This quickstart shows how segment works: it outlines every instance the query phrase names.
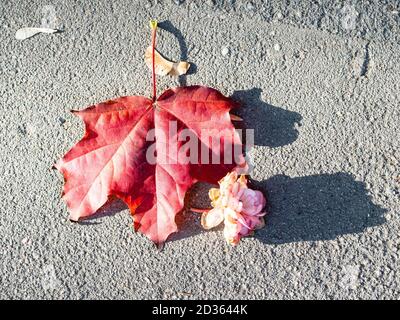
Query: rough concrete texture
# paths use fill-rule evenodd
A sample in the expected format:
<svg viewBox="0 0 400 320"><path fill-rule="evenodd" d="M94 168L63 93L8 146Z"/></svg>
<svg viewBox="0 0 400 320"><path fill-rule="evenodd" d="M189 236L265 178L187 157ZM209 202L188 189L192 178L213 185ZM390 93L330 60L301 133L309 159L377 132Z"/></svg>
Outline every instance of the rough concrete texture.
<svg viewBox="0 0 400 320"><path fill-rule="evenodd" d="M0 126L1 130L0 205L0 298L54 298L59 299L124 298L146 299L151 298L214 298L387 299L400 298L399 258L400 252L400 220L399 216L400 158L399 99L400 57L398 1L358 1L352 7L359 13L352 28L344 29L339 16L344 2L296 1L284 4L279 1L254 2L226 1L74 1L2 0L0 4ZM59 197L64 179L50 167L83 135L83 125L68 112L120 95L151 95L150 74L143 61L144 50L149 43L148 21L152 16L162 21L157 48L169 57L187 59L195 64L190 75L180 83L209 85L243 101L245 105L238 113L255 132L253 184L268 194L269 210L266 227L234 249L225 244L221 231L202 231L197 214L187 211L178 219L182 228L160 252L145 236L134 233L128 211L119 203L106 207L98 218L78 224L68 223L66 206ZM40 25L43 5L54 5L58 19L54 24L65 32L52 35L39 35L21 42L13 37L19 27ZM205 187L197 186L188 198L188 205L206 205ZM175 79L159 78L159 90L179 84Z"/></svg>

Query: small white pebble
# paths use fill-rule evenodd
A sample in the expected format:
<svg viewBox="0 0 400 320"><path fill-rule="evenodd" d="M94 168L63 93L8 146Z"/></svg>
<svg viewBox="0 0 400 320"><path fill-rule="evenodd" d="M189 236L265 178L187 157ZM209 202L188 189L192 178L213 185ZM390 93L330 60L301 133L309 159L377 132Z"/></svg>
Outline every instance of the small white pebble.
<svg viewBox="0 0 400 320"><path fill-rule="evenodd" d="M35 125L28 123L26 127L26 130L28 134L32 134L31 135L36 133L37 131L37 127Z"/></svg>
<svg viewBox="0 0 400 320"><path fill-rule="evenodd" d="M227 56L230 52L229 48L227 47L223 47L221 51L221 53L223 56Z"/></svg>
<svg viewBox="0 0 400 320"><path fill-rule="evenodd" d="M279 45L278 43L274 45L274 50L276 51L280 51L281 49L280 43Z"/></svg>
<svg viewBox="0 0 400 320"><path fill-rule="evenodd" d="M28 244L29 240L26 236L25 239L24 237L21 241L21 243L24 245Z"/></svg>
<svg viewBox="0 0 400 320"><path fill-rule="evenodd" d="M249 11L253 11L254 9L255 8L253 3L251 2L249 2L246 7L247 10Z"/></svg>
<svg viewBox="0 0 400 320"><path fill-rule="evenodd" d="M276 15L276 19L278 20L282 20L283 16L281 12L278 12Z"/></svg>

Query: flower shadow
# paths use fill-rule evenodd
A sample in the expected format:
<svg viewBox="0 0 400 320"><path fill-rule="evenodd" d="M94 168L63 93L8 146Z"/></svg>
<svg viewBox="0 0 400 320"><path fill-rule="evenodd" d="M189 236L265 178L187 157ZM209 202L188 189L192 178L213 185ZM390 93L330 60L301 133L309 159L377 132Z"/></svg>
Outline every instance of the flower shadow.
<svg viewBox="0 0 400 320"><path fill-rule="evenodd" d="M357 181L348 173L339 172L332 174L324 174L292 178L284 175L278 175L264 181L259 182L253 181L254 187L265 192L268 202L265 228L256 232L255 236L259 241L269 244L281 244L294 242L307 241L332 240L341 235L362 233L368 228L381 225L385 222L384 214L386 210L373 203L363 182Z"/></svg>

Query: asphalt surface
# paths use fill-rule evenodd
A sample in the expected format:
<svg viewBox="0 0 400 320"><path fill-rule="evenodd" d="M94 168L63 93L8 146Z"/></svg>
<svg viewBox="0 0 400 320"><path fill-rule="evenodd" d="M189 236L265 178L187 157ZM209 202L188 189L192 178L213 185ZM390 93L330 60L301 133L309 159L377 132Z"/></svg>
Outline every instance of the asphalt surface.
<svg viewBox="0 0 400 320"><path fill-rule="evenodd" d="M400 131L399 126L400 64L399 4L395 1L359 1L343 10L343 2L284 2L196 1L18 1L2 0L0 4L0 271L0 298L30 299L37 298L73 299L110 298L157 299L233 298L348 299L400 299L399 257L400 253ZM265 192L269 202L266 227L233 249L226 244L221 231L203 231L197 215L187 210L178 220L181 230L159 252L145 236L134 233L128 211L120 202L108 206L94 219L78 224L67 221L68 212L60 197L63 178L52 166L83 134L83 124L68 112L120 95L151 95L151 76L143 60L144 51L150 40L148 20L156 17L161 23L157 49L172 59L187 59L193 63L192 74L178 81L170 78L159 79L159 91L180 84L201 84L213 87L245 103L239 113L247 127L255 129L253 185ZM39 35L21 42L14 38L16 29L45 23L65 31L51 35ZM206 206L205 185L195 187L188 197L187 206ZM53 7L57 19L50 18Z"/></svg>

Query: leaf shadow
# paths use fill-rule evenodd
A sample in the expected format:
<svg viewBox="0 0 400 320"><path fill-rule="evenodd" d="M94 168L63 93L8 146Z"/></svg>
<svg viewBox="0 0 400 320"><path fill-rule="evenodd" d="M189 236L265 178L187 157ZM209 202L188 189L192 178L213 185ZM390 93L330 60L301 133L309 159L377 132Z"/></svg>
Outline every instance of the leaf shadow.
<svg viewBox="0 0 400 320"><path fill-rule="evenodd" d="M299 134L296 126L301 126L302 117L299 113L283 109L264 102L262 101L261 96L262 90L259 88L254 88L247 90L242 90L234 91L231 97L234 100L239 102L243 105L233 111L243 119L243 123L240 127L254 130L254 141L255 145L263 146L267 146L272 148L284 146L292 143L297 139Z"/></svg>
<svg viewBox="0 0 400 320"><path fill-rule="evenodd" d="M363 233L367 228L381 225L386 222L384 215L386 210L373 203L363 182L357 181L348 173L340 172L332 174L323 174L292 178L284 175L277 175L261 182L251 181L255 188L263 191L267 196L268 202L266 220L266 227L256 232L255 236L259 241L269 244L280 244L305 241L331 240L343 235Z"/></svg>
<svg viewBox="0 0 400 320"><path fill-rule="evenodd" d="M187 75L195 74L197 71L197 65L192 62L188 61L188 48L186 43L185 38L180 30L173 25L170 20L164 20L166 21L159 22L158 25L159 28L164 30L170 33L176 37L180 50L180 60L183 61L187 61L190 63L190 67L187 73L187 74L179 76L178 79L180 87L181 86L186 86L187 84Z"/></svg>
<svg viewBox="0 0 400 320"><path fill-rule="evenodd" d="M93 215L78 221L76 223L80 225L90 226L97 225L103 223L100 219L106 217L112 216L117 214L122 211L127 210L129 210L126 204L121 200L117 198L112 197Z"/></svg>

